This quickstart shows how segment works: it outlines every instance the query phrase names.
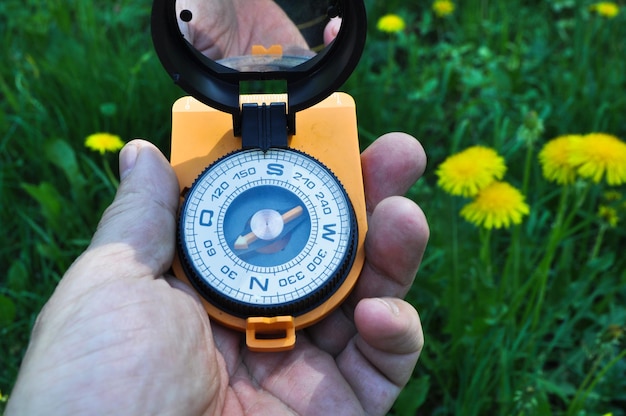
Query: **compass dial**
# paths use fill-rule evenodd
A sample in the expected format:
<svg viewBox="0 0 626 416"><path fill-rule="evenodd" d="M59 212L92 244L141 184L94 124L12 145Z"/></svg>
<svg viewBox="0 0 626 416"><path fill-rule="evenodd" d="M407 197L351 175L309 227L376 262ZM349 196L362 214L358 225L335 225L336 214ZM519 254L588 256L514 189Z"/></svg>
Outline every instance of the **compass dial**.
<svg viewBox="0 0 626 416"><path fill-rule="evenodd" d="M341 284L352 266L357 245L357 230L354 212L344 189L332 172L314 158L296 150L272 149L266 152L255 150L238 151L216 161L200 175L188 193L181 209L179 223L179 253L185 273L195 288L206 300L227 312L238 317L288 315L297 316L311 310L325 301Z"/></svg>

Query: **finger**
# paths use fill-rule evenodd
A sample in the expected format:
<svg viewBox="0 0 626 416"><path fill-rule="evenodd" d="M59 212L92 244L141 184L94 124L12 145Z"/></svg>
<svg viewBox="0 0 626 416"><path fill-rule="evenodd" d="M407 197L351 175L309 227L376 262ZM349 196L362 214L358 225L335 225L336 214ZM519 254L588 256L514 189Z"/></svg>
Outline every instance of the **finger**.
<svg viewBox="0 0 626 416"><path fill-rule="evenodd" d="M339 367L368 414L384 414L390 409L401 390L409 380L423 346L423 333L417 312L411 305L398 299L388 298L372 298L361 301L355 311L355 321L359 334L338 357L337 362Z"/></svg>
<svg viewBox="0 0 626 416"><path fill-rule="evenodd" d="M404 300L388 297L363 299L357 306L355 310L355 323L362 341L371 347L381 352L399 355L419 353L423 345L423 336L419 317L414 307ZM400 372L389 373L389 378L399 385L404 384L408 379L408 375L401 377L396 377Z"/></svg>
<svg viewBox="0 0 626 416"><path fill-rule="evenodd" d="M368 212L372 212L375 206L385 198L395 195L404 195L423 173L426 166L426 156L423 148L419 142L413 137L403 133L390 133L382 136L371 145L363 152L361 157L367 208Z"/></svg>
<svg viewBox="0 0 626 416"><path fill-rule="evenodd" d="M362 157L364 181L370 215L368 232L365 244L366 262L355 288L345 304L322 321L307 330L313 342L320 348L334 356L344 349L356 332L352 320L354 307L363 298L384 296L404 297L411 285L425 249L429 236L429 231L426 219L420 208L410 200L393 195L404 194L425 170L426 158L423 148L414 138L402 133L391 133L381 137L363 152Z"/></svg>
<svg viewBox="0 0 626 416"><path fill-rule="evenodd" d="M334 357L344 350L349 342L356 333L356 329L352 317L353 315L352 308L345 304L334 311L318 323L305 329L311 340L317 347Z"/></svg>
<svg viewBox="0 0 626 416"><path fill-rule="evenodd" d="M129 277L158 276L168 269L171 264L174 251L175 227L175 217L178 201L178 185L176 177L167 160L155 146L143 140L135 140L128 143L120 153L120 169L121 183L114 200L104 213L89 247L72 267L75 273L77 268L86 267L85 274L91 276L90 283L94 284L115 277Z"/></svg>
<svg viewBox="0 0 626 416"><path fill-rule="evenodd" d="M406 198L397 196L387 198L378 204L370 217L368 234L365 243L366 260L363 270L349 301L353 307L363 298L387 296L401 298L405 296L413 282L428 242L429 230L426 218L420 208L412 201Z"/></svg>
<svg viewBox="0 0 626 416"><path fill-rule="evenodd" d="M412 284L428 240L429 231L425 216L416 204L406 198L397 196L385 199L378 205L370 217L369 232L365 243L366 261L363 270L352 293L343 305L319 323L307 329L312 341L320 348L334 356L343 350L356 332L353 322L353 310L361 299L386 296L403 298Z"/></svg>
<svg viewBox="0 0 626 416"><path fill-rule="evenodd" d="M323 33L324 43L325 46L328 46L337 36L341 27L342 19L338 17L329 20L328 24L326 25Z"/></svg>

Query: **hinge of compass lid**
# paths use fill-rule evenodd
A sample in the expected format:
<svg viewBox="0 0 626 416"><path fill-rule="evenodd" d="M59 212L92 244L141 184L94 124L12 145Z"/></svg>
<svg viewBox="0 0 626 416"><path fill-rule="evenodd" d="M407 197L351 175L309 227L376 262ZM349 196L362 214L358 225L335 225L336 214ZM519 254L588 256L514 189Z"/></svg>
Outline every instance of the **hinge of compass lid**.
<svg viewBox="0 0 626 416"><path fill-rule="evenodd" d="M269 104L263 103L246 103L242 104L241 120L242 149L258 148L265 152L270 148L286 148L288 144L288 135L293 133L293 127L294 120L290 124L289 120L293 118L287 114L287 105L283 102L273 102Z"/></svg>

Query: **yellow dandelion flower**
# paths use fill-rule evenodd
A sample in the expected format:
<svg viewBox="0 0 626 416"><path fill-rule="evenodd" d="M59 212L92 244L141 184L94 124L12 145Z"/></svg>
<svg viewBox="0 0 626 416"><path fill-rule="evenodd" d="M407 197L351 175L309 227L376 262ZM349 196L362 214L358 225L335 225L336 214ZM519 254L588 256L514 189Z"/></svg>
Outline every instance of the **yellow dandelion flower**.
<svg viewBox="0 0 626 416"><path fill-rule="evenodd" d="M108 133L95 133L88 136L85 140L85 146L90 149L94 151L98 151L102 154L109 152L115 152L121 149L124 145L124 143L119 136Z"/></svg>
<svg viewBox="0 0 626 416"><path fill-rule="evenodd" d="M465 220L477 226L489 229L498 228L508 228L514 224L520 224L524 216L529 214L530 208L525 202L525 198L520 191L511 185L505 182L493 182L492 184L481 190L474 200L462 208L460 214Z"/></svg>
<svg viewBox="0 0 626 416"><path fill-rule="evenodd" d="M438 17L445 17L452 14L455 9L455 5L452 1L446 0L437 0L433 2L432 7L433 10Z"/></svg>
<svg viewBox="0 0 626 416"><path fill-rule="evenodd" d="M611 135L602 133L592 133L584 136L582 141L574 149L570 157L570 163L578 166L577 173L582 177L591 179L594 183L599 183L605 176L607 184L612 186L619 185L626 183L626 143Z"/></svg>
<svg viewBox="0 0 626 416"><path fill-rule="evenodd" d="M502 179L506 171L506 167L504 159L493 149L482 146L474 146L449 157L441 163L436 172L438 179L438 185L445 191L452 195L457 195L467 197L473 197L481 190L496 180Z"/></svg>
<svg viewBox="0 0 626 416"><path fill-rule="evenodd" d="M598 2L589 6L589 10L596 13L601 16L608 18L612 18L616 17L619 13L619 7L616 3L610 2Z"/></svg>
<svg viewBox="0 0 626 416"><path fill-rule="evenodd" d="M556 183L560 185L566 185L571 184L576 180L577 168L570 159L575 147L582 141L582 136L578 135L565 135L553 139L546 143L538 155L540 163L542 167L543 176L548 180Z"/></svg>
<svg viewBox="0 0 626 416"><path fill-rule="evenodd" d="M604 205L600 205L598 209L598 214L597 212L598 217L607 223L611 228L615 228L619 221L619 217L618 213L616 209L612 207Z"/></svg>
<svg viewBox="0 0 626 416"><path fill-rule="evenodd" d="M387 14L379 19L377 25L377 30L388 33L395 33L403 31L405 28L405 22L402 17L395 14Z"/></svg>

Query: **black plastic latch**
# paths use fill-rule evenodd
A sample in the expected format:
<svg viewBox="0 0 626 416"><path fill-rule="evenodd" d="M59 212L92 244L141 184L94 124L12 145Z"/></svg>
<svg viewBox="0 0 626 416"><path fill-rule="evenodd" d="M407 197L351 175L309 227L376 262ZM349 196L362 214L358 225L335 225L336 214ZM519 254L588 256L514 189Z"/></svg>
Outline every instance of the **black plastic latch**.
<svg viewBox="0 0 626 416"><path fill-rule="evenodd" d="M260 148L264 153L271 148L286 148L288 143L288 132L287 111L285 103L271 103L269 106L264 103L260 105L255 103L246 103L242 105L241 122L242 149Z"/></svg>

